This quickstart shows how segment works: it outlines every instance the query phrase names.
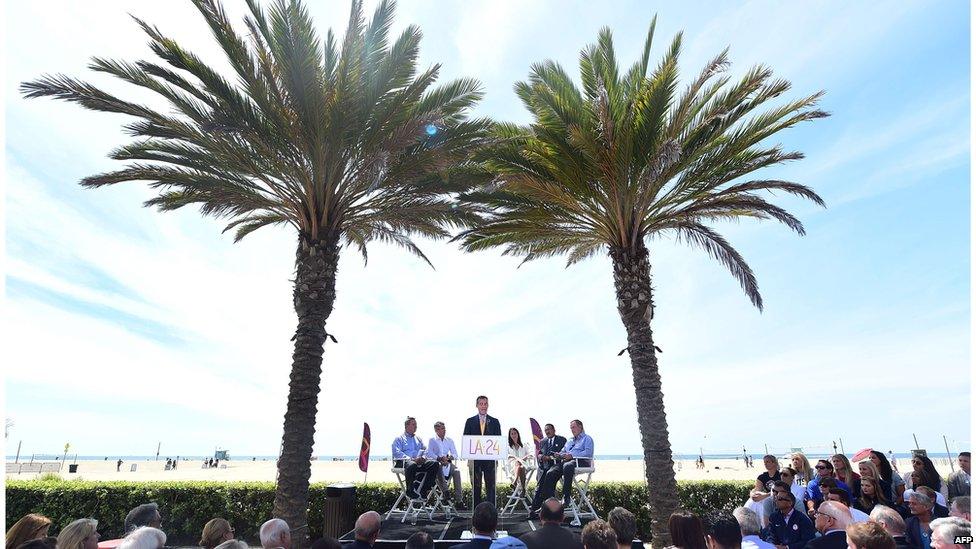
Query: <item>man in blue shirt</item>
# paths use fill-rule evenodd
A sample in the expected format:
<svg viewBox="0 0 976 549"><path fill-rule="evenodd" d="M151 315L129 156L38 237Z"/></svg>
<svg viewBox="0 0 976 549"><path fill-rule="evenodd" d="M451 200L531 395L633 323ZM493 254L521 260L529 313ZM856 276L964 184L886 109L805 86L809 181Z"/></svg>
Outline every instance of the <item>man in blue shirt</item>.
<svg viewBox="0 0 976 549"><path fill-rule="evenodd" d="M594 454L594 443L592 438L583 431L583 424L577 419L570 422L570 429L574 437L566 443L562 453L558 454L562 459L567 460L562 466L561 471L557 468L550 469L546 474L561 474L563 478L563 495L564 505L569 506L572 484L577 467L591 467Z"/></svg>
<svg viewBox="0 0 976 549"><path fill-rule="evenodd" d="M405 432L394 440L392 447L392 456L395 466L403 467L406 484L406 495L412 499L418 499L427 495L434 482L439 471L439 466L436 460L427 460L424 454L426 449L421 439L416 436L417 423L414 417L408 417L405 422ZM418 471L427 473L423 481L419 495L414 489L414 481Z"/></svg>
<svg viewBox="0 0 976 549"><path fill-rule="evenodd" d="M825 488L841 488L851 495L851 488L845 483L835 478L833 465L827 460L819 460L815 466L816 474L816 478L808 484L805 501L809 516L813 517L816 510L824 499L824 492L821 488L827 478L832 480L827 482Z"/></svg>

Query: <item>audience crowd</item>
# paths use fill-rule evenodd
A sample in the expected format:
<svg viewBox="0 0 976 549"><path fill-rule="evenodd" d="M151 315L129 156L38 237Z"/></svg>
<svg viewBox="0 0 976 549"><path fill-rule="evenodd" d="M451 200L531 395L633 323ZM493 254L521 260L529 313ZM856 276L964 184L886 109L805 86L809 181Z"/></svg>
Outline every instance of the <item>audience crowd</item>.
<svg viewBox="0 0 976 549"><path fill-rule="evenodd" d="M943 549L968 547L971 541L970 454L964 451L958 455L959 470L943 480L927 455L914 455L911 461L912 470L901 476L883 453L872 450L855 465L842 453L819 461L812 467L804 454L792 454L789 467L781 468L776 456L764 456L764 468L744 505L731 512L713 511L701 516L681 509L672 514L667 524L673 549ZM619 506L611 510L605 518L588 521L579 536L563 526L566 517L564 501L551 496L540 504L538 528L520 537L497 536L498 511L489 501L478 504L472 512L472 536L470 541L456 545L452 549L526 548L531 549L622 549L642 546L636 539L637 527L636 515ZM52 520L34 513L24 516L6 531L6 549L100 549L97 519L78 519L62 527L56 538L49 535ZM125 537L100 544L102 549L162 549L167 541L158 504L148 502L131 510L124 519ZM372 510L357 517L353 543L344 545L329 537L314 541L310 549L371 548L381 536L381 516ZM204 525L198 544L202 549L248 549L248 543L235 538L235 528L224 518L214 518ZM261 549L292 549L291 531L284 520L272 518L259 527ZM435 543L429 532L417 531L406 540L407 549L432 549Z"/></svg>

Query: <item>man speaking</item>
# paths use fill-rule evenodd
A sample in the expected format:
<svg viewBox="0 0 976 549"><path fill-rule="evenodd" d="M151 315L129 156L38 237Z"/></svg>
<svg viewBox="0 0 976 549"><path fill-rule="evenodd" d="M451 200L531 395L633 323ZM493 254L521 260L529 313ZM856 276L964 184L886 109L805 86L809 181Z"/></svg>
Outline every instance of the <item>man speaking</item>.
<svg viewBox="0 0 976 549"><path fill-rule="evenodd" d="M495 472L496 462L492 460L473 460L473 467L474 476L473 481L473 491L474 505L476 506L483 501L481 488L483 475L485 486L487 499L492 505L496 504L495 498L496 492ZM501 436L500 422L495 418L487 415L488 405L488 398L482 395L477 397L476 404L479 414L466 420L463 434L473 436L483 435L490 436Z"/></svg>

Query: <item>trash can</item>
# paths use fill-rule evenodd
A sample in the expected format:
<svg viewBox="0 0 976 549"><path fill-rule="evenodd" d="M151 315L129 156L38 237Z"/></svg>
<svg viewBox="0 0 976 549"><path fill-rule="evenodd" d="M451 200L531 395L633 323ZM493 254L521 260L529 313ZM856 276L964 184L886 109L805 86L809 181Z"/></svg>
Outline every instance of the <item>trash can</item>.
<svg viewBox="0 0 976 549"><path fill-rule="evenodd" d="M78 468L78 464L69 464L69 468L68 472L71 473L77 473Z"/></svg>
<svg viewBox="0 0 976 549"><path fill-rule="evenodd" d="M337 539L354 528L355 520L356 490L355 485L348 483L335 483L327 487L324 508L324 534Z"/></svg>

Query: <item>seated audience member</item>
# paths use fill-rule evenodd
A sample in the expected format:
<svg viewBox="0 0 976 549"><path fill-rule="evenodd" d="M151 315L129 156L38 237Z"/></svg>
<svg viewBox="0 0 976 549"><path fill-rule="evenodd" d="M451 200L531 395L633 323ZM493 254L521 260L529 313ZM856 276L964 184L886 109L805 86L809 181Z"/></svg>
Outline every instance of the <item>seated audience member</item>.
<svg viewBox="0 0 976 549"><path fill-rule="evenodd" d="M824 500L840 502L849 509L853 523L863 522L867 521L869 518L868 514L852 507L850 500L850 495L845 491L838 488L831 488Z"/></svg>
<svg viewBox="0 0 976 549"><path fill-rule="evenodd" d="M891 463L888 459L882 452L871 450L869 456L869 460L875 467L879 475L879 479L886 496L894 505L901 501L903 492L905 488L904 480L894 470ZM865 475L862 470L862 477Z"/></svg>
<svg viewBox="0 0 976 549"><path fill-rule="evenodd" d="M166 539L166 535L163 531L156 528L145 526L141 526L127 534L119 548L120 549L162 549L165 545Z"/></svg>
<svg viewBox="0 0 976 549"><path fill-rule="evenodd" d="M812 516L822 501L825 490L821 490L821 485L846 489L850 494L850 487L834 478L833 465L827 460L818 460L815 468L817 477L808 484L805 501L809 515Z"/></svg>
<svg viewBox="0 0 976 549"><path fill-rule="evenodd" d="M672 547L683 549L706 549L704 529L702 522L698 516L689 511L680 510L675 512L669 517L668 528L672 543Z"/></svg>
<svg viewBox="0 0 976 549"><path fill-rule="evenodd" d="M412 499L418 499L426 496L436 480L437 475L440 474L440 467L437 461L427 459L425 455L426 449L421 439L416 435L417 423L415 418L409 416L404 423L405 432L395 439L392 446L392 458L396 466L403 467L406 486L406 495ZM426 473L419 494L414 488L414 479L419 472Z"/></svg>
<svg viewBox="0 0 976 549"><path fill-rule="evenodd" d="M930 523L933 519L932 513L934 505L934 501L928 496L920 492L914 490L909 493L906 489L907 504L910 511L911 515L906 521L906 535L910 545L920 549L931 549L931 530Z"/></svg>
<svg viewBox="0 0 976 549"><path fill-rule="evenodd" d="M952 500L950 507L949 515L961 518L971 522L971 500L969 496L958 496Z"/></svg>
<svg viewBox="0 0 976 549"><path fill-rule="evenodd" d="M757 514L761 522L765 522L768 515L772 508L771 504L768 508L765 504L772 494L772 490L774 483L781 480L781 473L778 461L775 456L769 455L765 455L763 461L765 471L756 478L755 485L751 491L749 497L744 506Z"/></svg>
<svg viewBox="0 0 976 549"><path fill-rule="evenodd" d="M914 489L920 486L927 486L940 493L944 496L948 493L947 487L944 486L941 477L930 458L923 455L915 455L912 459L912 464L913 470L908 475L907 484L909 480L912 483L907 487Z"/></svg>
<svg viewBox="0 0 976 549"><path fill-rule="evenodd" d="M543 501L555 495L555 487L561 474L548 475L550 470L561 471L562 460L558 457L566 443L566 438L556 434L555 427L551 424L546 424L544 428L545 438L540 442L540 446L537 467L537 485L531 505L530 519L538 518L538 513Z"/></svg>
<svg viewBox="0 0 976 549"><path fill-rule="evenodd" d="M124 520L124 531L125 535L138 527L147 526L154 528L160 529L162 520L158 505L154 502L143 504L138 506L129 511Z"/></svg>
<svg viewBox="0 0 976 549"><path fill-rule="evenodd" d="M775 549L774 545L765 541L760 538L761 527L758 515L750 509L743 507L738 507L733 511L733 515L739 525L740 531L742 537L741 542L742 549Z"/></svg>
<svg viewBox="0 0 976 549"><path fill-rule="evenodd" d="M57 537L57 549L97 549L99 537L97 530L97 520L93 519L79 519L72 522L67 526L63 528Z"/></svg>
<svg viewBox="0 0 976 549"><path fill-rule="evenodd" d="M873 522L865 522L849 525L846 530L847 541L849 549L895 549L895 542L891 535L889 535L881 525Z"/></svg>
<svg viewBox="0 0 976 549"><path fill-rule="evenodd" d="M915 489L916 492L924 494L934 501L932 514L933 518L943 518L949 516L949 511L948 506L942 505L940 503L940 498L941 494L939 494L927 486L920 486Z"/></svg>
<svg viewBox="0 0 976 549"><path fill-rule="evenodd" d="M564 516L564 506L558 499L551 497L542 504L539 514L542 526L533 531L522 536L522 540L529 549L565 548L570 549L582 549L582 545L569 530L561 526Z"/></svg>
<svg viewBox="0 0 976 549"><path fill-rule="evenodd" d="M852 522L852 518L848 508L844 505L836 501L823 501L816 511L814 524L821 536L812 540L806 545L806 549L847 549L846 529Z"/></svg>
<svg viewBox="0 0 976 549"><path fill-rule="evenodd" d="M803 549L810 540L814 539L816 532L813 522L807 515L795 509L796 497L791 493L782 493L774 496L775 511L769 515L768 533L765 540L775 545L780 549Z"/></svg>
<svg viewBox="0 0 976 549"><path fill-rule="evenodd" d="M490 548L497 528L498 520L498 514L496 508L490 502L484 501L475 506L472 516L472 531L473 535L471 541L465 543L453 545L451 549L486 549Z"/></svg>
<svg viewBox="0 0 976 549"><path fill-rule="evenodd" d="M970 543L955 543L958 538L971 538L972 534L971 525L969 521L956 517L944 517L931 521L931 545L933 549L969 549Z"/></svg>
<svg viewBox="0 0 976 549"><path fill-rule="evenodd" d="M637 531L636 517L633 513L622 507L616 507L608 513L607 521L616 533L618 549L629 549L634 548L643 549L643 544L635 540Z"/></svg>
<svg viewBox="0 0 976 549"><path fill-rule="evenodd" d="M586 524L582 531L581 536L584 549L617 549L616 533L608 523L600 519L596 519Z"/></svg>
<svg viewBox="0 0 976 549"><path fill-rule="evenodd" d="M792 467L796 472L796 482L801 485L804 486L808 485L814 478L814 471L805 455L798 452L791 455L791 463Z"/></svg>
<svg viewBox="0 0 976 549"><path fill-rule="evenodd" d="M204 549L212 549L224 542L234 539L234 530L226 519L219 518L214 518L207 522L204 527L198 544Z"/></svg>
<svg viewBox="0 0 976 549"><path fill-rule="evenodd" d="M519 538L512 536L506 535L497 538L493 540L490 546L490 549L526 549L526 545Z"/></svg>
<svg viewBox="0 0 976 549"><path fill-rule="evenodd" d="M706 547L709 549L738 549L741 547L742 537L740 526L734 516L725 511L714 511L705 516L704 525L706 537Z"/></svg>
<svg viewBox="0 0 976 549"><path fill-rule="evenodd" d="M802 498L795 501L795 506L797 510L804 512L802 497L805 495L805 489L797 485L788 485L786 481L774 481L770 497L763 500L764 513L757 513L763 528L767 527L769 523L769 517L775 509L774 500L777 494L791 493L797 498ZM746 509L755 510L752 506L746 505ZM795 488L799 490L799 496L793 489ZM783 475L788 475L784 469Z"/></svg>
<svg viewBox="0 0 976 549"><path fill-rule="evenodd" d="M860 494L860 482L861 476L852 470L851 461L843 454L835 454L830 459L834 472L834 478L848 485L852 498L857 498Z"/></svg>
<svg viewBox="0 0 976 549"><path fill-rule="evenodd" d="M6 538L5 549L15 549L26 542L47 537L52 521L44 515L31 513L26 515L12 525L6 533Z"/></svg>
<svg viewBox="0 0 976 549"><path fill-rule="evenodd" d="M434 549L435 545L432 536L426 532L418 531L413 534L406 540L405 549Z"/></svg>
<svg viewBox="0 0 976 549"><path fill-rule="evenodd" d="M958 461L959 469L949 475L947 486L948 496L950 500L960 496L971 496L970 452L960 452L958 456Z"/></svg>
<svg viewBox="0 0 976 549"><path fill-rule="evenodd" d="M291 537L290 528L286 522L281 519L275 518L269 520L262 524L259 530L259 535L261 546L265 549L275 549L277 548L290 549L291 545Z"/></svg>
<svg viewBox="0 0 976 549"><path fill-rule="evenodd" d="M372 547L376 542L380 534L381 526L381 517L376 511L367 511L359 516L355 522L354 531L355 542L345 547L348 549L367 549Z"/></svg>
<svg viewBox="0 0 976 549"><path fill-rule="evenodd" d="M879 481L875 478L862 476L860 483L861 487L860 496L853 503L855 508L865 513L870 513L873 508L877 505L890 505L890 501L884 495Z"/></svg>
<svg viewBox="0 0 976 549"><path fill-rule="evenodd" d="M860 476L862 481L866 479L873 479L877 481L880 487L880 492L887 501L893 501L893 497L894 491L890 480L883 480L883 475L877 466L869 458L861 461L857 464Z"/></svg>
<svg viewBox="0 0 976 549"><path fill-rule="evenodd" d="M52 536L47 536L47 537L31 540L20 545L15 549L56 549L57 543L57 538Z"/></svg>
<svg viewBox="0 0 976 549"><path fill-rule="evenodd" d="M874 508L870 514L871 520L881 525L889 535L893 538L896 549L908 549L911 547L906 537L906 526L904 520L898 512L889 507L879 505Z"/></svg>
<svg viewBox="0 0 976 549"><path fill-rule="evenodd" d="M242 541L233 539L222 542L214 548L217 549L249 549L248 544ZM335 542L336 546L325 546L321 545L317 546L313 544L310 549L341 549L341 545ZM323 540L317 540L318 543Z"/></svg>

